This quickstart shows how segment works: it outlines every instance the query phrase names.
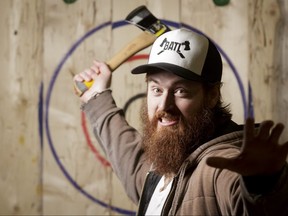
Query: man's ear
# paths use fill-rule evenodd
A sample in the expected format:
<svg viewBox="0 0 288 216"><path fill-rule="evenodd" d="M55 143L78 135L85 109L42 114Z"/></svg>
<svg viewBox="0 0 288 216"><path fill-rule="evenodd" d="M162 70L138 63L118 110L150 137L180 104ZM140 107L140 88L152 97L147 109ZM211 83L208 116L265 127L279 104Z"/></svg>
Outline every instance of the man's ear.
<svg viewBox="0 0 288 216"><path fill-rule="evenodd" d="M217 84L210 88L210 89L207 93L207 99L206 103L208 107L208 108L213 109L216 105L220 98L220 85Z"/></svg>

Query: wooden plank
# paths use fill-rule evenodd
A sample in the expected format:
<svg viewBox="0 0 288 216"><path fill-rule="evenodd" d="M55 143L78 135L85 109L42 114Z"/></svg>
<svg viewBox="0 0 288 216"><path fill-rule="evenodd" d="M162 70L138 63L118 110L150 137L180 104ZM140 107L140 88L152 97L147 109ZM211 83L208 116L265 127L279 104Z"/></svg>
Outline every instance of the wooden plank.
<svg viewBox="0 0 288 216"><path fill-rule="evenodd" d="M86 34L94 29L107 22L111 22L111 2L104 0L97 1L93 0L81 1L77 1L72 4L66 4L62 1L54 0L45 1L45 21L44 42L45 50L44 54L45 70L46 100L50 101L48 109L49 113L48 119L49 123L45 129L50 132L51 140L46 141L44 175L44 214L75 214L79 215L88 214L98 214L105 215L110 214L111 210L100 205L91 198L93 198L109 205L111 183L106 179L109 179L112 171L110 167L104 167L95 156L93 152L89 147L84 135L79 100L74 94L72 86L72 79L73 75L89 67L95 57L105 59L109 52L110 36L111 27L107 26L100 31L96 31L89 37L85 38ZM89 129L89 135L93 142L94 147L99 147L93 136ZM61 61L67 57L61 69L57 72L57 68ZM83 39L73 52L69 52L70 49ZM51 152L51 147L56 152Z"/></svg>
<svg viewBox="0 0 288 216"><path fill-rule="evenodd" d="M275 68L275 46L276 26L279 20L280 16L279 6L277 2L272 0L260 1L254 1L250 0L249 3L249 49L249 78L251 82L253 93L255 116L258 121L261 121L265 119L272 119L277 114L273 112L275 105L275 98L277 98L277 90L276 86L278 86Z"/></svg>
<svg viewBox="0 0 288 216"><path fill-rule="evenodd" d="M223 65L223 76L222 80L223 84L222 91L223 101L227 104L229 104L233 114L233 119L238 123L243 123L244 119L244 102L242 98L241 85L242 85L245 92L247 85L248 63L248 39L247 26L248 28L247 9L248 5L247 0L239 1L232 1L227 5L222 7L214 5L213 1L191 0L182 1L181 8L181 22L202 32L213 40L220 48L228 58L227 60L224 55L222 55ZM237 69L234 71L231 65ZM244 97L246 97L246 93L244 92ZM239 76L239 82L237 76Z"/></svg>
<svg viewBox="0 0 288 216"><path fill-rule="evenodd" d="M39 125L38 110L39 94L41 86L42 71L43 67L42 60L43 46L42 48L43 26L43 1L33 0L1 0L0 5L1 10L0 17L0 25L1 29L0 38L0 54L1 76L0 83L1 89L0 93L1 105L0 129L1 133L0 156L1 160L0 167L0 189L1 193L0 198L0 215L11 215L18 214L22 215L33 214L40 214L42 206L41 202L42 198L41 185L41 142L39 134Z"/></svg>
<svg viewBox="0 0 288 216"><path fill-rule="evenodd" d="M258 122L269 119L286 124L288 123L288 119L287 110L288 106L287 87L288 81L287 74L287 52L288 48L287 35L288 37L287 24L288 6L287 1L271 1L250 1L249 14L249 58L249 78L251 82L253 90L253 94L255 117ZM288 140L288 131L286 127L283 133L281 139L283 142Z"/></svg>
<svg viewBox="0 0 288 216"><path fill-rule="evenodd" d="M276 91L275 97L276 101L275 102L276 106L273 106L273 118L276 122L280 122L285 123L286 127L281 138L282 143L283 142L288 140L288 130L287 126L288 122L288 96L287 92L288 80L288 63L287 59L288 53L288 2L284 0L280 0L279 3L280 17L276 27L275 44L275 65L276 63L275 71L276 75L277 83L275 87Z"/></svg>

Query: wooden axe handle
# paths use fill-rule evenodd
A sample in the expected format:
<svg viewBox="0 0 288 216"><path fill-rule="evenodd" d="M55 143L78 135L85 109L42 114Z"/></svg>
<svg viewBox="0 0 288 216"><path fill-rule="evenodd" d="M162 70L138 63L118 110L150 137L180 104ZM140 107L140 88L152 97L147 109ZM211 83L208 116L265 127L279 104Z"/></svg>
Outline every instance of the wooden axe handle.
<svg viewBox="0 0 288 216"><path fill-rule="evenodd" d="M138 52L146 48L152 44L157 39L157 35L151 34L150 32L144 31L143 31L140 35L135 38L124 47L116 54L109 60L106 63L112 72L115 70L129 58ZM81 82L78 81L74 82L74 86L75 92L79 97L92 86L94 81L93 80L88 82L87 81Z"/></svg>

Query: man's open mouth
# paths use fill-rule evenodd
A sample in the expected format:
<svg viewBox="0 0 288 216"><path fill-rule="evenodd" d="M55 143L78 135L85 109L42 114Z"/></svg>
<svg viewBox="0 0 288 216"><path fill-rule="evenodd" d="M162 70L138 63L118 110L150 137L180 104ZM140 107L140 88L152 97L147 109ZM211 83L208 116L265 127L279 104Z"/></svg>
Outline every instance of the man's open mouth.
<svg viewBox="0 0 288 216"><path fill-rule="evenodd" d="M169 126L176 125L178 123L178 119L175 119L174 117L174 119L162 117L163 118L159 118L158 123L159 121L159 125L164 126Z"/></svg>

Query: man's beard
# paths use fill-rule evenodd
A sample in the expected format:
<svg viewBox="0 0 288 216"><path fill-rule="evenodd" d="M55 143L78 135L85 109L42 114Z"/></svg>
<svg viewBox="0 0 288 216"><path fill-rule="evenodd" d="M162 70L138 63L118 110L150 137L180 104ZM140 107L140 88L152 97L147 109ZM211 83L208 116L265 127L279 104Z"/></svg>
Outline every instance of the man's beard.
<svg viewBox="0 0 288 216"><path fill-rule="evenodd" d="M211 110L204 108L192 118L189 122L184 119L182 115L176 117L179 118L179 123L173 126L163 127L159 130L157 130L157 126L159 117L164 117L170 119L175 119L175 115L165 112L158 112L150 122L148 118L147 107L144 105L142 110L141 117L143 124L143 148L150 162L152 163L155 170L158 174L163 175L176 174L184 160L199 146L210 139L213 134L214 130L213 115Z"/></svg>

